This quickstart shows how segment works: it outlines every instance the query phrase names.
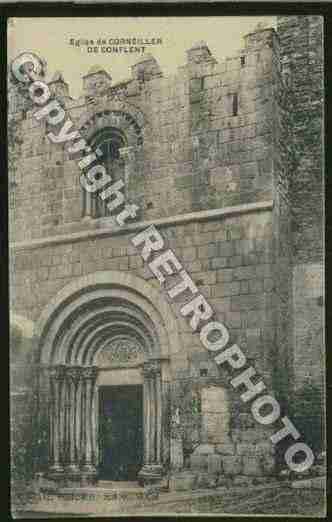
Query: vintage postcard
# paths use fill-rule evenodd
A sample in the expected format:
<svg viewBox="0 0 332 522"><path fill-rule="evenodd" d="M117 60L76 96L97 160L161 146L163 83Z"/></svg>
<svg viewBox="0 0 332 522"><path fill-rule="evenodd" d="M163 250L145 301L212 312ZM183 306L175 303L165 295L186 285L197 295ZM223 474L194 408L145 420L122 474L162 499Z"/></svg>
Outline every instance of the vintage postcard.
<svg viewBox="0 0 332 522"><path fill-rule="evenodd" d="M14 518L177 514L326 516L326 500L324 285L324 61L323 16L293 16L257 17L69 17L9 18L8 23L8 165L9 171L10 309L11 510Z"/></svg>

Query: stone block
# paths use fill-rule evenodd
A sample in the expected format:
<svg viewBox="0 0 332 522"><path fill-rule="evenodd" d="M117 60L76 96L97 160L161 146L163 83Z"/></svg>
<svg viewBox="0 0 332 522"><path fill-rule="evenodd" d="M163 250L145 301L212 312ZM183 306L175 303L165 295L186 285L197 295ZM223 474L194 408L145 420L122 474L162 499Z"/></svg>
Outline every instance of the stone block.
<svg viewBox="0 0 332 522"><path fill-rule="evenodd" d="M194 454L195 455L206 455L213 454L214 452L214 445L210 444L201 444L195 449Z"/></svg>
<svg viewBox="0 0 332 522"><path fill-rule="evenodd" d="M264 443L258 444L254 444L246 442L242 442L237 444L236 449L237 454L241 455L245 455L254 456L261 455L265 453L270 453L269 448L266 447L266 443L264 446Z"/></svg>
<svg viewBox="0 0 332 522"><path fill-rule="evenodd" d="M262 436L260 432L257 429L253 428L247 428L245 429L244 429L241 436L241 440L246 443L248 443L255 444Z"/></svg>
<svg viewBox="0 0 332 522"><path fill-rule="evenodd" d="M238 282L227 282L219 284L215 285L212 289L212 292L214 297L224 297L241 294L240 293L240 283Z"/></svg>
<svg viewBox="0 0 332 522"><path fill-rule="evenodd" d="M199 287L200 293L206 298L210 298L211 296L211 291L212 287L210 286L202 286L198 285Z"/></svg>
<svg viewBox="0 0 332 522"><path fill-rule="evenodd" d="M237 255L245 255L249 254L253 249L254 251L255 244L253 239L244 239L242 240L237 240L235 243L235 251Z"/></svg>
<svg viewBox="0 0 332 522"><path fill-rule="evenodd" d="M233 255L234 253L234 245L232 241L218 241L218 250L219 256L224 257L229 257Z"/></svg>
<svg viewBox="0 0 332 522"><path fill-rule="evenodd" d="M225 475L229 475L231 476L238 475L242 473L242 458L239 456L230 456L226 455L228 456L222 456L222 462L223 468Z"/></svg>
<svg viewBox="0 0 332 522"><path fill-rule="evenodd" d="M217 269L222 268L227 266L227 258L225 257L220 257L212 259L211 264L212 269Z"/></svg>
<svg viewBox="0 0 332 522"><path fill-rule="evenodd" d="M254 279L249 281L249 287L250 293L259 293L263 291L263 283L261 280L257 279Z"/></svg>
<svg viewBox="0 0 332 522"><path fill-rule="evenodd" d="M214 241L215 237L214 233L212 232L206 232L198 235L193 239L197 241L197 244L201 245L208 244Z"/></svg>
<svg viewBox="0 0 332 522"><path fill-rule="evenodd" d="M183 466L183 453L182 440L174 439L176 438L171 438L170 446L171 456L171 465L172 469L181 469Z"/></svg>
<svg viewBox="0 0 332 522"><path fill-rule="evenodd" d="M225 413L225 414L229 412L229 401L227 396L225 400L221 395L221 398L210 398L207 396L203 397L202 396L201 402L202 408L202 412L211 413Z"/></svg>
<svg viewBox="0 0 332 522"><path fill-rule="evenodd" d="M263 454L260 461L261 467L264 474L269 474L267 475L274 473L276 470L276 462L274 457L270 454Z"/></svg>
<svg viewBox="0 0 332 522"><path fill-rule="evenodd" d="M268 278L269 278L273 277L274 273L274 269L272 264L268 263L262 263L256 265L256 272L259 277Z"/></svg>
<svg viewBox="0 0 332 522"><path fill-rule="evenodd" d="M139 268L143 266L143 260L141 256L131 256L129 259L129 265L130 269L137 268Z"/></svg>
<svg viewBox="0 0 332 522"><path fill-rule="evenodd" d="M145 486L144 487L144 499L147 500L157 500L159 497L160 491L158 487L154 485L147 485Z"/></svg>
<svg viewBox="0 0 332 522"><path fill-rule="evenodd" d="M258 295L241 295L237 296L231 296L231 310L236 311L255 310L264 308L266 304L264 300L264 296Z"/></svg>
<svg viewBox="0 0 332 522"><path fill-rule="evenodd" d="M243 294L248 294L249 292L249 281L241 281L240 289L240 293Z"/></svg>
<svg viewBox="0 0 332 522"><path fill-rule="evenodd" d="M201 280L202 281L204 285L214 285L216 282L216 273L214 272L203 272L199 273L196 273L195 276L195 281L197 285L197 281Z"/></svg>
<svg viewBox="0 0 332 522"><path fill-rule="evenodd" d="M230 311L226 313L226 317L225 321L228 327L231 328L241 328L242 323L241 318L241 313L239 312Z"/></svg>
<svg viewBox="0 0 332 522"><path fill-rule="evenodd" d="M202 266L200 262L200 261L197 260L192 262L186 263L186 269L189 274L191 274L195 272L199 272L202 270Z"/></svg>
<svg viewBox="0 0 332 522"><path fill-rule="evenodd" d="M234 486L235 485L251 485L254 479L247 476L243 476L243 475L241 476L235 476L233 479Z"/></svg>
<svg viewBox="0 0 332 522"><path fill-rule="evenodd" d="M249 456L247 455L242 457L243 461L243 471L242 471L244 475L253 476L260 476L263 474L263 470L261 466L261 459L257 456Z"/></svg>
<svg viewBox="0 0 332 522"><path fill-rule="evenodd" d="M263 320L262 314L260 311L252 310L250 311L248 311L246 317L246 326L250 328L254 328L261 325L262 323L262 318Z"/></svg>
<svg viewBox="0 0 332 522"><path fill-rule="evenodd" d="M316 475L321 476L325 474L326 474L326 466L324 465L318 464L311 466L311 471L313 475Z"/></svg>
<svg viewBox="0 0 332 522"><path fill-rule="evenodd" d="M207 402L212 401L216 401L220 403L221 404L227 404L229 401L228 391L224 388L219 386L209 386L205 388L202 388L201 393L201 398L202 402L207 401ZM221 411L225 410L221 407Z"/></svg>
<svg viewBox="0 0 332 522"><path fill-rule="evenodd" d="M224 321L225 319L225 315L224 317L225 312L229 311L231 306L231 298L229 297L227 298L213 298L209 300L210 303L213 309L214 310L215 310L218 315L218 320Z"/></svg>
<svg viewBox="0 0 332 522"><path fill-rule="evenodd" d="M196 257L196 248L194 247L186 247L182 249L182 256L183 261L194 261Z"/></svg>
<svg viewBox="0 0 332 522"><path fill-rule="evenodd" d="M235 455L235 445L229 438L229 442L225 442L216 444L215 449L216 447L216 452L220 454L221 455Z"/></svg>
<svg viewBox="0 0 332 522"><path fill-rule="evenodd" d="M240 426L245 429L252 428L256 428L257 430L257 425L251 413L240 413L239 416Z"/></svg>
<svg viewBox="0 0 332 522"><path fill-rule="evenodd" d="M211 454L207 456L208 472L212 474L216 473L220 473L222 469L222 457L219 455L215 454Z"/></svg>
<svg viewBox="0 0 332 522"><path fill-rule="evenodd" d="M243 265L257 265L258 261L259 263L259 258L257 254L252 252L251 253L245 254L242 256L243 260Z"/></svg>
<svg viewBox="0 0 332 522"><path fill-rule="evenodd" d="M215 232L215 239L218 240L226 240L227 234L225 229L221 229Z"/></svg>
<svg viewBox="0 0 332 522"><path fill-rule="evenodd" d="M202 440L206 441L207 443L214 444L219 443L224 440L227 435L229 431L229 425L225 425L220 423L210 422L206 422L206 417L203 422L204 422L201 431Z"/></svg>
<svg viewBox="0 0 332 522"><path fill-rule="evenodd" d="M230 282L232 279L232 269L224 268L226 269L223 269L217 270L217 282Z"/></svg>
<svg viewBox="0 0 332 522"><path fill-rule="evenodd" d="M246 330L247 344L248 348L253 348L258 347L261 343L260 329L258 328L250 328Z"/></svg>
<svg viewBox="0 0 332 522"><path fill-rule="evenodd" d="M184 472L171 475L169 481L169 489L172 491L188 491L194 488L196 483L196 474L189 471Z"/></svg>
<svg viewBox="0 0 332 522"><path fill-rule="evenodd" d="M180 189L190 188L192 185L192 175L188 174L190 175L181 176L177 176L179 177L175 178L174 183L176 188L182 190Z"/></svg>
<svg viewBox="0 0 332 522"><path fill-rule="evenodd" d="M316 477L310 479L300 480L292 482L291 487L295 489L317 489L326 490L326 478L324 477Z"/></svg>
<svg viewBox="0 0 332 522"><path fill-rule="evenodd" d="M191 469L196 470L207 470L208 468L208 455L204 455L200 454L196 455L197 454L194 454L190 456L190 465Z"/></svg>
<svg viewBox="0 0 332 522"><path fill-rule="evenodd" d="M198 255L199 259L209 258L213 258L217 256L217 245L212 243L210 243L210 244L199 247L198 248Z"/></svg>
<svg viewBox="0 0 332 522"><path fill-rule="evenodd" d="M251 279L256 277L256 268L253 266L246 266L242 267L234 268L233 273L233 278L236 280L246 280Z"/></svg>
<svg viewBox="0 0 332 522"><path fill-rule="evenodd" d="M213 488L217 487L217 476L210 475L209 473L203 473L198 473L195 486L198 488L203 488L201 489L208 488Z"/></svg>
<svg viewBox="0 0 332 522"><path fill-rule="evenodd" d="M269 292L273 290L274 288L274 282L272 278L268 278L264 279L264 291Z"/></svg>
<svg viewBox="0 0 332 522"><path fill-rule="evenodd" d="M229 258L228 259L227 266L230 267L238 267L242 265L243 263L243 256L239 255L235 255L237 256L233 256Z"/></svg>

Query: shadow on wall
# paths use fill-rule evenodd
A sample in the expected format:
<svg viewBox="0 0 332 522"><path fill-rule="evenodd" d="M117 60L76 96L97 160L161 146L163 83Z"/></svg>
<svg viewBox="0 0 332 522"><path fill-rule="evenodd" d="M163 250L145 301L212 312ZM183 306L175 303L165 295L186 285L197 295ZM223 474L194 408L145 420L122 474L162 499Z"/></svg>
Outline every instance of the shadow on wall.
<svg viewBox="0 0 332 522"><path fill-rule="evenodd" d="M325 431L324 420L324 402L323 389L311 383L307 383L294 393L293 400L290 406L292 416L292 420L300 433L302 438L312 449L315 455L325 450L324 431Z"/></svg>

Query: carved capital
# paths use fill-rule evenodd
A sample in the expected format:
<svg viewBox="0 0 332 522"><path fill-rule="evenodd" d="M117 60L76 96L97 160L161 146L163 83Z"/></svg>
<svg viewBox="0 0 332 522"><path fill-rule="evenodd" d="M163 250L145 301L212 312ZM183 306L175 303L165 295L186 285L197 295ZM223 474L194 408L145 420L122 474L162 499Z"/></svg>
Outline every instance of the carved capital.
<svg viewBox="0 0 332 522"><path fill-rule="evenodd" d="M85 379L89 380L93 380L96 378L98 369L97 368L96 366L93 366L89 367L83 367L81 370L81 374L84 380Z"/></svg>
<svg viewBox="0 0 332 522"><path fill-rule="evenodd" d="M82 369L79 367L68 367L67 370L66 374L69 380L70 380L75 383L78 381L82 373Z"/></svg>
<svg viewBox="0 0 332 522"><path fill-rule="evenodd" d="M62 365L57 365L59 366L54 366L54 367L50 369L50 377L58 381L60 381L64 380L66 372L66 366Z"/></svg>
<svg viewBox="0 0 332 522"><path fill-rule="evenodd" d="M145 377L152 378L161 373L160 361L148 361L143 364L143 374Z"/></svg>

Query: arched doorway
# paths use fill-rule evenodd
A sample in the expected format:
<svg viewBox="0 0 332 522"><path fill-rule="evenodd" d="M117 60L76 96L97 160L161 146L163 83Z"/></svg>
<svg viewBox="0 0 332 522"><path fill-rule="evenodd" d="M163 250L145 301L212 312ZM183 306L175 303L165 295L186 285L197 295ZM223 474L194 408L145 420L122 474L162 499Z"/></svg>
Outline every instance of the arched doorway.
<svg viewBox="0 0 332 522"><path fill-rule="evenodd" d="M79 280L65 288L55 297L40 318L37 329L40 351L40 363L47 372L49 381L49 476L56 479L93 482L103 474L118 478L133 477L133 470L136 466L136 479L144 483L160 479L169 454L167 435L167 398L170 345L179 342L176 323L168 305L157 291L142 279L122 272L112 271L93 274ZM131 441L136 441L138 454L132 451L132 460L126 454L126 448ZM131 435L125 441L121 435L130 427ZM116 425L116 412L122 423L126 419L122 428ZM129 410L120 415L121 409L130 404ZM114 427L107 431L107 419ZM132 403L136 395L136 413ZM172 326L168 334L165 324ZM133 433L141 428L141 441L138 433ZM124 460L118 457L122 450ZM123 470L116 469L111 466L120 466Z"/></svg>

